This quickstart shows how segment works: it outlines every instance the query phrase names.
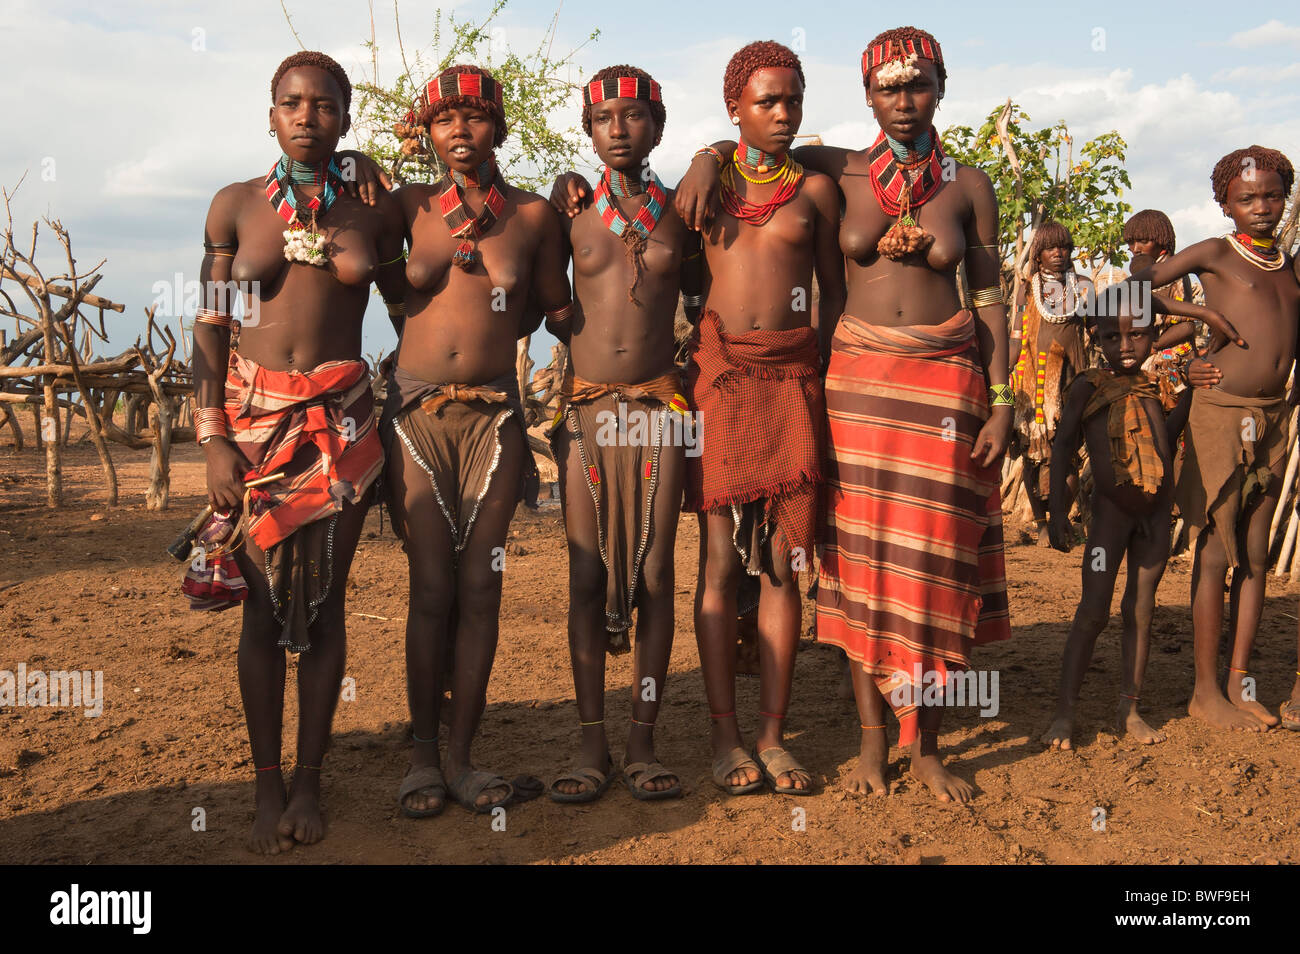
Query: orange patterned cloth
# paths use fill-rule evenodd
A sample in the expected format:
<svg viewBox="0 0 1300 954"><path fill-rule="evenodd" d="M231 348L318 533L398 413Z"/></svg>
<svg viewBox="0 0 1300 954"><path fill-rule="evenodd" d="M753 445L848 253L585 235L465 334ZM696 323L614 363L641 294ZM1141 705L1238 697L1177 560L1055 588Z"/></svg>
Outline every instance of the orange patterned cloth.
<svg viewBox="0 0 1300 954"><path fill-rule="evenodd" d="M726 333L716 312L706 309L690 342L691 363L686 374L687 398L698 415L701 455L687 459L685 509L699 514L765 500L763 522L776 522L772 556L783 560L797 547L810 556L814 544L818 487L822 483L825 409L817 332L809 327L780 330L758 330L735 336Z"/></svg>
<svg viewBox="0 0 1300 954"><path fill-rule="evenodd" d="M346 503L359 503L382 469L383 454L376 428L368 365L360 360L326 362L309 371L272 371L232 351L229 359L224 406L227 436L249 464L244 481L284 471L284 479L248 491L249 506L241 521L243 533L261 550L275 618L283 628L279 645L298 653L310 650L309 629L331 588L334 518ZM241 541L240 527L231 525L230 515L216 513L198 533L199 546L211 545L215 558L192 563L181 587L196 609L224 609L245 598L248 589L231 554Z"/></svg>

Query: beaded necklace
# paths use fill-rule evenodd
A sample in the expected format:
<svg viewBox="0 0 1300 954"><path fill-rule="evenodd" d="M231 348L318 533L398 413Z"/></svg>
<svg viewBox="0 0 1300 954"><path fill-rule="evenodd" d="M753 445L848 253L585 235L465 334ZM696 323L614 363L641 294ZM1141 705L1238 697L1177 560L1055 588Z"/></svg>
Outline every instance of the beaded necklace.
<svg viewBox="0 0 1300 954"><path fill-rule="evenodd" d="M629 193L619 189L627 189L631 180L607 166L593 194L594 205L607 229L624 241L628 260L633 265L633 281L628 290L629 302L640 305L634 293L640 282L644 267L643 257L647 241L657 224L667 203L666 191L655 173L647 168L648 179L642 191L647 195L646 201L630 221L625 218L611 199L611 192L620 197L628 197Z"/></svg>
<svg viewBox="0 0 1300 954"><path fill-rule="evenodd" d="M606 166L605 174L602 178L602 183L607 183L607 190L619 198L627 198L645 193L647 189L642 179L638 176L630 176L620 171ZM658 213L655 213L655 222L658 218ZM653 177L654 173L647 171Z"/></svg>
<svg viewBox="0 0 1300 954"><path fill-rule="evenodd" d="M666 203L666 192L656 174L648 170L649 180L641 191L649 195L647 200L629 223L611 200L610 194L625 198L635 193L619 192L620 188L626 188L626 181L620 183L612 177L619 175L617 171L606 168L593 194L593 200L597 211L605 225L614 235L624 238L630 228L644 237L648 237L658 223ZM625 180L629 177L619 176Z"/></svg>
<svg viewBox="0 0 1300 954"><path fill-rule="evenodd" d="M724 210L737 219L755 226L761 226L767 223L779 208L794 198L804 177L804 168L786 153L774 177L763 180L754 180L744 174L739 163L732 163L725 167L721 174L721 202ZM779 180L776 190L765 203L752 203L737 192L734 175L738 170L749 183L760 185Z"/></svg>
<svg viewBox="0 0 1300 954"><path fill-rule="evenodd" d="M1031 291L1035 306L1042 318L1051 324L1065 324L1075 319L1080 301L1078 294L1079 283L1077 274L1072 269L1064 277L1064 281L1055 283L1060 287L1063 283L1064 293L1060 301L1062 309L1059 313L1048 307L1042 296L1042 288L1041 273L1035 272L1031 281ZM1068 307L1072 301L1075 307Z"/></svg>
<svg viewBox="0 0 1300 954"><path fill-rule="evenodd" d="M1244 232L1225 236L1228 243L1242 258L1259 268L1268 271L1278 270L1285 263L1286 257L1275 245L1273 240L1256 240ZM1270 254L1264 255L1256 250L1262 248Z"/></svg>
<svg viewBox="0 0 1300 954"><path fill-rule="evenodd" d="M328 212L344 187L342 175L334 156L320 163L302 163L282 154L280 160L272 166L265 180L266 194L273 209L291 227L284 232L286 260L321 266L326 266L325 239L317 230L317 218ZM304 206L310 213L309 225L300 219L301 210L293 186L295 184L323 185L322 193L309 199Z"/></svg>
<svg viewBox="0 0 1300 954"><path fill-rule="evenodd" d="M945 155L932 130L925 135L931 142L929 154L909 153L910 157L905 163L897 160L893 146L883 130L867 154L873 191L883 211L889 216L899 216L902 224L916 224L910 221L910 210L918 208L934 196L942 181L942 161ZM918 172L914 180L909 183L905 171Z"/></svg>
<svg viewBox="0 0 1300 954"><path fill-rule="evenodd" d="M933 139L931 131L926 131L917 138L910 146L885 134L891 150L897 160L902 163L913 164L928 157L933 145Z"/></svg>
<svg viewBox="0 0 1300 954"><path fill-rule="evenodd" d="M930 130L912 145L928 148L928 152L907 149L904 144L891 139L882 130L867 153L872 190L883 213L897 218L877 244L877 250L890 260L901 261L911 255L924 254L935 239L918 225L913 213L936 194L941 187L944 153L932 126Z"/></svg>
<svg viewBox="0 0 1300 954"><path fill-rule="evenodd" d="M777 155L764 152L756 147L746 144L741 138L738 142L734 155L736 163L743 163L754 169L761 175L775 169L784 163L779 163Z"/></svg>
<svg viewBox="0 0 1300 954"><path fill-rule="evenodd" d="M440 212L453 237L461 239L452 255L452 263L465 270L471 269L478 259L475 243L477 239L489 231L503 210L505 202L504 193L506 186L494 158L490 158L475 171L474 182L491 182L482 211L472 219L464 203L457 177L468 183L471 176L448 171L435 186L439 191ZM481 188L481 184L472 187Z"/></svg>
<svg viewBox="0 0 1300 954"><path fill-rule="evenodd" d="M495 158L490 156L486 159L472 172L462 173L452 169L448 170L451 179L462 188L480 188L487 184L492 182L496 169Z"/></svg>

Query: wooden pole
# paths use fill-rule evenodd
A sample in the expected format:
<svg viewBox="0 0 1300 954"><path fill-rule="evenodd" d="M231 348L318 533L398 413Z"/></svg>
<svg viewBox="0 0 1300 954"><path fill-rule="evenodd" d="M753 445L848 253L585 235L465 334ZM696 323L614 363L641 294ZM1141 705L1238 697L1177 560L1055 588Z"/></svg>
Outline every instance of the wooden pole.
<svg viewBox="0 0 1300 954"><path fill-rule="evenodd" d="M101 429L99 412L90 390L85 384L81 375L73 337L65 328L60 327L60 331L68 345L70 366L74 380L81 394L90 435L100 460L108 491L108 506L118 506L118 483L114 465ZM69 431L71 418L71 406L69 412Z"/></svg>
<svg viewBox="0 0 1300 954"><path fill-rule="evenodd" d="M47 507L60 508L62 501L61 443L59 437L59 418L55 388L55 374L47 373L43 375L44 400L40 421L41 435L45 442L47 477ZM40 319L45 355L48 361L55 353L53 319L48 297L43 295L40 299Z"/></svg>

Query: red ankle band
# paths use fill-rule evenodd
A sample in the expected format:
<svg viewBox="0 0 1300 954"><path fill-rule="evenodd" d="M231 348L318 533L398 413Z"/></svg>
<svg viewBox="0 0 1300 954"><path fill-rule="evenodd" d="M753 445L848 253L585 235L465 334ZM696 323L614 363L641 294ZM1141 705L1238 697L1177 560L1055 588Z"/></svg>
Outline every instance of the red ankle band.
<svg viewBox="0 0 1300 954"><path fill-rule="evenodd" d="M779 720L784 720L786 717L785 713L779 714L764 712L760 710L758 715Z"/></svg>
<svg viewBox="0 0 1300 954"><path fill-rule="evenodd" d="M735 716L735 711L733 710L728 712L719 714L710 714L710 718L714 720L722 719Z"/></svg>
<svg viewBox="0 0 1300 954"><path fill-rule="evenodd" d="M279 763L272 765L260 768L256 768L256 772L262 772L281 769Z"/></svg>

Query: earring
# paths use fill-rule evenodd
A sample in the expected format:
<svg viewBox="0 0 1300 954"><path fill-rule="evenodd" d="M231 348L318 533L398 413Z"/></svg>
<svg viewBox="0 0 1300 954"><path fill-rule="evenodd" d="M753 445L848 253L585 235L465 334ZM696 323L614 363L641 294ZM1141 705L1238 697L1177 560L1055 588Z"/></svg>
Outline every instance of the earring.
<svg viewBox="0 0 1300 954"><path fill-rule="evenodd" d="M737 126L740 124L740 120L737 116L733 116L732 119L732 124Z"/></svg>
<svg viewBox="0 0 1300 954"><path fill-rule="evenodd" d="M268 130L268 136L270 137L274 137L275 135L275 130L272 128Z"/></svg>

